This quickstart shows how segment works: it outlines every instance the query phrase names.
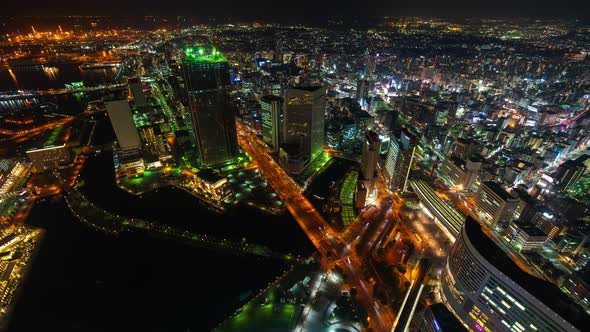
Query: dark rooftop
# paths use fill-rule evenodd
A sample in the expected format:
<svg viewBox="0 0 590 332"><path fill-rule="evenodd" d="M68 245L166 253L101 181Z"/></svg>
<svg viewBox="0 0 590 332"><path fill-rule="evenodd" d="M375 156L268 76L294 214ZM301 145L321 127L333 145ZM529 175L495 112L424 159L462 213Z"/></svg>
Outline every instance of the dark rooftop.
<svg viewBox="0 0 590 332"><path fill-rule="evenodd" d="M283 99L284 98L274 95L266 95L262 97L261 96L261 100L268 101L268 102L275 101L282 101Z"/></svg>
<svg viewBox="0 0 590 332"><path fill-rule="evenodd" d="M324 87L320 86L294 86L296 87L292 87L292 89L313 92Z"/></svg>
<svg viewBox="0 0 590 332"><path fill-rule="evenodd" d="M489 188L501 198L505 200L511 199L515 198L509 193L499 184L495 182L491 181L486 181L482 184L484 184Z"/></svg>
<svg viewBox="0 0 590 332"><path fill-rule="evenodd" d="M508 257L506 253L487 236L483 231L480 224L472 218L468 217L464 224L465 230L470 242L483 257L491 264L552 310L581 331L586 330L584 327L590 326L590 316L587 315L582 308L566 295L555 285L549 282L535 277L523 271Z"/></svg>
<svg viewBox="0 0 590 332"><path fill-rule="evenodd" d="M195 175L205 181L212 183L214 183L225 178L224 176L217 172L211 169L202 169Z"/></svg>
<svg viewBox="0 0 590 332"><path fill-rule="evenodd" d="M535 226L528 222L524 222L520 221L516 223L517 226L527 234L530 236L546 236L546 234L541 230Z"/></svg>

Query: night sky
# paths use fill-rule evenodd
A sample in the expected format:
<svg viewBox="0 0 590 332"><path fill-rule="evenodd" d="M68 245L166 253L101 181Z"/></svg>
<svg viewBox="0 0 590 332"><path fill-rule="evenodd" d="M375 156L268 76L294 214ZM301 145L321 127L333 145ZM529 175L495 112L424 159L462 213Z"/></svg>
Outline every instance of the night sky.
<svg viewBox="0 0 590 332"><path fill-rule="evenodd" d="M558 17L564 18L579 17L590 18L590 0L410 0L247 0L224 0L220 1L210 0L145 0L141 1L117 0L92 0L88 1L72 0L29 0L25 2L10 0L3 2L3 15L17 16L24 15L113 15L117 16L152 15L182 15L200 18L205 18L210 16L261 19L271 18L280 19L295 19L299 18L314 19L338 15L347 17L356 16L412 15L427 16L482 17L495 16Z"/></svg>

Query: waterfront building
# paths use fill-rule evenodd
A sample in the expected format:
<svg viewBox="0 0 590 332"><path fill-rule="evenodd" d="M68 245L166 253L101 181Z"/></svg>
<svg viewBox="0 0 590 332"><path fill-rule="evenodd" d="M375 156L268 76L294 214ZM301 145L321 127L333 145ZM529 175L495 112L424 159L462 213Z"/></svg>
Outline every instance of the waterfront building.
<svg viewBox="0 0 590 332"><path fill-rule="evenodd" d="M112 125L116 135L118 145L122 153L140 150L141 148L141 142L140 137L134 123L133 118L129 104L127 100L117 100L105 102L105 106Z"/></svg>
<svg viewBox="0 0 590 332"><path fill-rule="evenodd" d="M195 189L202 195L206 196L206 197L215 201L220 201L230 197L233 193L230 186L228 179L220 174L212 170L208 169L203 169L194 175L194 179Z"/></svg>
<svg viewBox="0 0 590 332"><path fill-rule="evenodd" d="M37 173L58 168L70 164L72 161L72 154L70 148L63 143L62 145L45 147L37 149L30 149L25 152L31 161L32 171Z"/></svg>
<svg viewBox="0 0 590 332"><path fill-rule="evenodd" d="M228 90L231 84L227 59L211 45L199 45L192 47L186 47L182 62L185 86L188 93L188 98L193 129L198 150L201 167L219 167L232 161L238 154L238 148L234 109L229 100Z"/></svg>

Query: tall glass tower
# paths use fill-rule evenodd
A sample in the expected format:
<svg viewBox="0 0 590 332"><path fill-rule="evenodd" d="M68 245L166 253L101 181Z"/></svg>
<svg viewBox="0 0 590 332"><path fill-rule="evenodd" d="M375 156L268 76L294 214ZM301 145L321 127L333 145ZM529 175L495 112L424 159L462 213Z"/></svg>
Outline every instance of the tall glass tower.
<svg viewBox="0 0 590 332"><path fill-rule="evenodd" d="M198 46L185 48L185 55L182 62L185 85L187 90L192 123L200 158L201 167L218 167L232 160L238 153L238 146L236 132L234 109L229 100L228 90L230 85L229 67L226 58L211 45L202 45Z"/></svg>
<svg viewBox="0 0 590 332"><path fill-rule="evenodd" d="M314 86L316 87L300 87L288 89L286 93L286 100L285 129L284 138L286 143L298 145L300 149L305 155L307 160L311 161L317 157L323 150L325 113L326 103L326 87Z"/></svg>

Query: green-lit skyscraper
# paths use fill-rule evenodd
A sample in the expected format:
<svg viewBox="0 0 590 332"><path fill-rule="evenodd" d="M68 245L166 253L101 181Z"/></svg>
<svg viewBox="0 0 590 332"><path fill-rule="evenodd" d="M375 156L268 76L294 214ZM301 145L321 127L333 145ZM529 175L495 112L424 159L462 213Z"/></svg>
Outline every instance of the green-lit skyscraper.
<svg viewBox="0 0 590 332"><path fill-rule="evenodd" d="M185 85L187 90L193 128L199 152L201 167L218 167L232 160L238 153L238 146L236 132L234 109L229 100L228 91L230 84L229 67L226 58L210 44L185 48L185 55L182 61Z"/></svg>

